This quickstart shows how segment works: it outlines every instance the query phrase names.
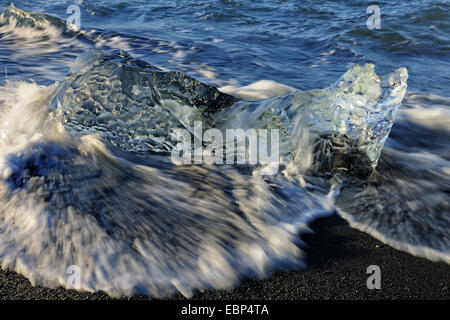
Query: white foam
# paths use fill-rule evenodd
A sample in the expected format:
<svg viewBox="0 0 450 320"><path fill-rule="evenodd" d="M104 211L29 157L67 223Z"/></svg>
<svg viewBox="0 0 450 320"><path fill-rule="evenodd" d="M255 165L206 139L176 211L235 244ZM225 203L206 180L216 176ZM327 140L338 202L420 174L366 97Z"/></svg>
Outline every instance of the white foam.
<svg viewBox="0 0 450 320"><path fill-rule="evenodd" d="M289 86L270 80L260 80L249 85L240 87L235 85L229 85L218 88L221 92L227 93L239 98L247 100L257 100L282 95L294 91L295 89Z"/></svg>
<svg viewBox="0 0 450 320"><path fill-rule="evenodd" d="M378 231L376 227L363 223L357 222L354 217L343 210L339 208L336 209L340 216L348 222L351 227L361 231L367 233L375 238L380 241L394 248L411 254L417 257L425 258L432 261L443 261L450 265L450 253L437 250L431 248L426 246L420 245L413 245L406 242L399 241L391 238Z"/></svg>
<svg viewBox="0 0 450 320"><path fill-rule="evenodd" d="M235 168L226 166L217 171L213 168L198 166L163 169L134 163L111 154L97 135L68 136L48 110L54 86L45 87L30 83L12 81L0 89L1 104L0 119L2 134L0 156L0 247L1 265L25 275L34 284L41 284L49 287L68 286L66 270L71 265L79 266L82 273L79 290L92 291L102 290L113 296L130 295L138 292L156 296L167 296L177 290L189 297L196 288L231 288L243 275L266 276L276 266L303 266L302 253L298 245L298 233L308 229L303 226L319 215L332 214L333 202L326 194L307 191L291 178L288 182L280 175L271 183L259 175L249 176L240 174ZM286 186L295 202L280 198L271 191L272 185ZM32 176L26 175L27 166L36 166ZM15 186L16 176L22 177L23 185ZM52 200L43 200L49 192Z"/></svg>

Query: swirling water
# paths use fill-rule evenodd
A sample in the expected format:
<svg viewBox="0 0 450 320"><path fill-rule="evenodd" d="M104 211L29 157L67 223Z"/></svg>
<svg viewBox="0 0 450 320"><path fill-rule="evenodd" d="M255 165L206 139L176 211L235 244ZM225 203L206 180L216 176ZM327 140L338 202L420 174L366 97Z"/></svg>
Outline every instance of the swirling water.
<svg viewBox="0 0 450 320"><path fill-rule="evenodd" d="M242 1L168 2L75 2L81 9L81 31L68 30L64 21L69 2L45 3L18 2L0 16L0 58L5 70L0 91L0 263L27 276L34 283L67 286L67 266L76 265L82 270L81 290L102 290L115 296L140 292L163 297L177 290L189 297L194 289L232 287L244 276L266 276L271 269L303 265L299 233L308 232L309 221L338 211L352 225L397 248L429 259L450 262L449 174L449 98L445 97L448 81L448 4L444 1L406 2L400 5L382 2L382 29L369 31L366 26L366 2L330 2L260 1L256 4ZM206 128L279 128L282 163L277 176L260 176L261 166L207 165L177 166L170 161L170 129L192 127L193 121L203 121Z"/></svg>

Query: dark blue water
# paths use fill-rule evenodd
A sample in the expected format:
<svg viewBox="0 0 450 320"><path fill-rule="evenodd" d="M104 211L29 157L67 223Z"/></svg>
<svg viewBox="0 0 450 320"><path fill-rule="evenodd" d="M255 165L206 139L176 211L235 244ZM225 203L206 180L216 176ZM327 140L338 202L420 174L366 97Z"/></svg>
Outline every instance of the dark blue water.
<svg viewBox="0 0 450 320"><path fill-rule="evenodd" d="M379 1L375 3L381 8L381 29L368 29L366 22L370 15L365 12L372 1L182 1L84 1L80 4L75 1L15 1L16 7L36 12L49 14L65 20L71 15L66 12L69 5L78 5L81 10L81 29L86 30L96 30L102 33L104 41L115 37L120 40L111 45L126 49L153 64L173 70L183 71L215 85L237 82L241 86L263 79L270 79L302 90L323 87L335 80L353 64L367 62L375 64L377 73L382 75L404 65L409 71L409 90L429 92L448 97L448 89L450 69L450 3L446 1ZM29 57L17 61L14 50L0 42L1 67L8 67L8 75L20 78L40 80L58 78L43 70L35 71L39 64L56 71L55 63L65 56L82 51L76 45L52 52ZM214 77L202 77L198 69L214 71ZM33 65L31 70L15 64ZM99 42L88 44L100 46Z"/></svg>

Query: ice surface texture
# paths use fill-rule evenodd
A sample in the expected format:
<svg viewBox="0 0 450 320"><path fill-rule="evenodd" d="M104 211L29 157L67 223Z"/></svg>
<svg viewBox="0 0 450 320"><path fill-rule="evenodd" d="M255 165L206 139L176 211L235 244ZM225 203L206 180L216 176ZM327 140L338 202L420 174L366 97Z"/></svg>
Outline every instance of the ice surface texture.
<svg viewBox="0 0 450 320"><path fill-rule="evenodd" d="M58 89L51 108L61 113L67 127L77 132L99 133L115 145L128 151L170 151L173 147L171 140L171 131L176 128L186 128L192 131L193 121L203 121L206 129L212 126L225 130L235 128L257 128L279 129L281 133L282 156L288 161L297 158L306 159L305 152L309 151L313 160L311 165L314 173L333 173L342 169L359 176L368 176L373 172L394 120L395 113L401 102L406 91L407 70L403 68L381 78L375 74L373 65L355 66L346 73L331 87L323 90L297 91L283 96L251 102L236 99L179 72L165 72L143 61L135 59L124 52L106 53L99 51L91 51L77 59L69 74Z"/></svg>
<svg viewBox="0 0 450 320"><path fill-rule="evenodd" d="M58 89L56 98L52 104L52 109L62 112L67 127L78 132L100 133L116 146L129 151L168 151L172 149L171 134L173 129L192 126L194 120L201 120L208 115L231 105L236 99L179 72L165 72L141 60L135 59L123 51L110 53L93 50L77 59L71 71Z"/></svg>

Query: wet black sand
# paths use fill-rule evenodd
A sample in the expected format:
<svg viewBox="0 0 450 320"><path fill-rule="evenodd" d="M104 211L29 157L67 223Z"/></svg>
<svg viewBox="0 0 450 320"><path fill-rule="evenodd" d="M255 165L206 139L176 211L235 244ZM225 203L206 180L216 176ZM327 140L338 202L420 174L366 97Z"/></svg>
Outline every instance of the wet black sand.
<svg viewBox="0 0 450 320"><path fill-rule="evenodd" d="M309 268L302 270L294 270L274 273L270 278L261 280L245 280L233 290L225 291L208 291L196 294L192 299L354 299L450 299L450 265L432 262L401 252L383 244L370 236L350 228L346 222L335 215L315 222L312 227L316 233L302 237L309 246L307 250ZM13 272L0 270L0 299L111 299L104 293L81 293L71 290L33 287L26 278ZM368 266L375 264L381 268L381 290L369 290L366 285L367 277L366 270ZM175 296L174 299L183 299L183 296ZM137 300L148 297L137 296Z"/></svg>

